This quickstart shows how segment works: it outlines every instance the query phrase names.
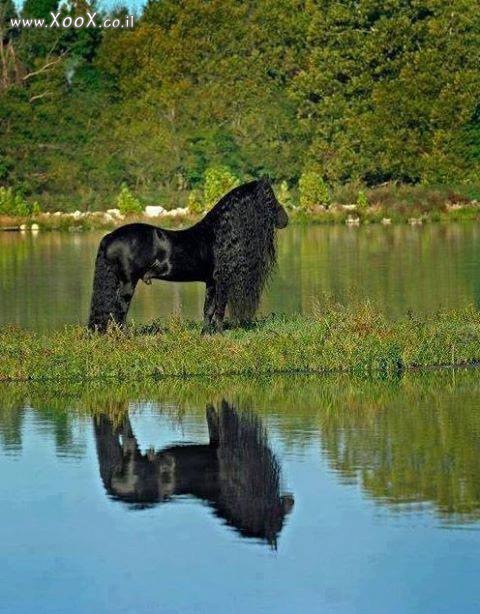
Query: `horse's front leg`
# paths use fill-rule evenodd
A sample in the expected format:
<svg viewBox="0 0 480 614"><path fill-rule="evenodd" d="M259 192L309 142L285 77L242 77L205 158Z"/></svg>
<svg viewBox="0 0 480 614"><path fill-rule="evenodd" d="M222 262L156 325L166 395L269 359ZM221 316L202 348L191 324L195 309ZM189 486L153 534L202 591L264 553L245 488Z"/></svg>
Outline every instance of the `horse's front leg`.
<svg viewBox="0 0 480 614"><path fill-rule="evenodd" d="M121 445L124 457L131 453L134 453L138 448L138 444L132 429L128 414L124 418L121 426L119 430L121 437Z"/></svg>
<svg viewBox="0 0 480 614"><path fill-rule="evenodd" d="M207 281L206 284L206 290L204 306L204 318L202 330L202 334L206 334L211 331L212 321L215 311L215 285L213 281Z"/></svg>

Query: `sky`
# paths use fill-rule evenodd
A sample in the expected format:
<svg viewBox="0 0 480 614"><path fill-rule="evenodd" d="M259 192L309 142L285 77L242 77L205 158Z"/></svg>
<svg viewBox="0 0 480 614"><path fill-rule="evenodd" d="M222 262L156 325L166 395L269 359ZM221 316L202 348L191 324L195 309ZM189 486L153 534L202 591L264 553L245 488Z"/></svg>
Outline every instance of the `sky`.
<svg viewBox="0 0 480 614"><path fill-rule="evenodd" d="M97 4L99 8L105 9L109 9L113 8L118 5L125 6L125 5L134 12L139 12L144 5L145 5L147 0L97 0ZM18 8L21 8L23 4L23 0L15 0L15 3Z"/></svg>

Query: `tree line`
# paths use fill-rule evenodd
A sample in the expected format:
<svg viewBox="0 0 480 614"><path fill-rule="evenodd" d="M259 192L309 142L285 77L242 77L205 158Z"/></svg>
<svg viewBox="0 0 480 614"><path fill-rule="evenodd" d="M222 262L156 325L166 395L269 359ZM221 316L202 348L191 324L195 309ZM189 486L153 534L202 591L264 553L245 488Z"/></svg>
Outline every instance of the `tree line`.
<svg viewBox="0 0 480 614"><path fill-rule="evenodd" d="M171 207L195 201L209 172L238 181L265 174L289 190L301 184L312 185L313 199L335 185L375 186L389 182L413 184L478 183L480 167L480 14L475 0L390 0L381 3L371 0L149 0L131 29L15 29L9 23L18 13L12 0L0 0L0 185L48 209L109 208L124 184L143 202L157 202ZM20 16L48 18L52 11L75 17L97 8L83 0L75 0L58 6L58 0L25 0ZM123 18L130 11L121 7L113 13Z"/></svg>

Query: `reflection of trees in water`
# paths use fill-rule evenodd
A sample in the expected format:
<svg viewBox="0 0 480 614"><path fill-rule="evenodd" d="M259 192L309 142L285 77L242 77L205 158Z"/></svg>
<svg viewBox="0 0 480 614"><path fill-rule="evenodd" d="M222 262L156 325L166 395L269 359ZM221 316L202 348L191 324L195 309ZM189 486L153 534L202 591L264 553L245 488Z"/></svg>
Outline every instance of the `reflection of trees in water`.
<svg viewBox="0 0 480 614"><path fill-rule="evenodd" d="M27 415L31 415L33 420L33 428L41 428L42 432L51 436L55 445L56 453L61 456L82 456L85 449L85 442L77 437L74 432L78 417L71 411L64 398L47 395L47 399L41 395L31 399L23 387L8 384L4 384L0 398L0 444L9 454L19 454L22 449L23 434Z"/></svg>
<svg viewBox="0 0 480 614"><path fill-rule="evenodd" d="M15 286L15 274L11 275L13 270L14 274L18 266L24 266L28 259L31 249L31 244L29 238L25 235L19 235L16 233L1 233L0 253L0 286L3 292Z"/></svg>
<svg viewBox="0 0 480 614"><path fill-rule="evenodd" d="M98 242L98 234L86 235L48 232L37 235L13 233L3 233L9 236L0 236L0 251L3 255L2 268L2 292L0 292L0 311L2 323L18 323L38 328L60 323L81 321L87 313L91 290L91 283L95 249Z"/></svg>
<svg viewBox="0 0 480 614"><path fill-rule="evenodd" d="M291 226L279 235L279 264L262 306L264 312L311 312L315 303L325 295L331 295L338 300L363 299L367 297L389 313L404 313L409 309L426 312L431 308L454 306L478 300L478 283L480 229L475 225L438 224L412 228L407 226L346 228L342 226ZM35 237L30 234L0 233L0 317L3 322L15 322L38 327L56 327L63 323L84 321L88 312L95 255L101 233L41 233ZM142 321L177 312L196 318L201 317L204 291L201 284L175 284L160 281L149 288L140 284L133 302L131 318Z"/></svg>
<svg viewBox="0 0 480 614"><path fill-rule="evenodd" d="M0 443L3 449L13 453L20 451L22 448L22 436L25 410L21 403L10 405L0 405Z"/></svg>
<svg viewBox="0 0 480 614"><path fill-rule="evenodd" d="M478 284L480 229L475 225L438 224L421 227L410 227L402 224L386 228L375 226L348 228L341 226L295 226L282 235L279 245L279 268L264 306L266 310L311 312L314 303L325 295L332 296L337 300L370 299L378 307L396 315L412 310L427 313L431 308L454 307L474 302Z"/></svg>
<svg viewBox="0 0 480 614"><path fill-rule="evenodd" d="M369 496L387 504L422 502L433 504L446 519L453 514L456 521L467 521L480 518L480 415L478 408L480 385L451 391L440 390L436 393L422 394L421 390L416 394L406 398L395 398L386 406L373 412L366 406L339 408L322 418L320 426L321 445L332 467L345 481L358 481Z"/></svg>

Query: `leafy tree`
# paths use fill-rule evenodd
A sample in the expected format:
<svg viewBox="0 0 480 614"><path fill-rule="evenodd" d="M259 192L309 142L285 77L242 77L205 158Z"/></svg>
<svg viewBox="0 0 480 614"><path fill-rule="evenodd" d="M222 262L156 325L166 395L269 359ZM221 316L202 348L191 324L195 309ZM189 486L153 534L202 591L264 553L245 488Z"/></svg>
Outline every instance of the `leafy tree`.
<svg viewBox="0 0 480 614"><path fill-rule="evenodd" d="M222 196L235 187L239 185L239 181L227 167L218 166L220 167L213 167L208 169L205 174L204 201L207 208L209 208L215 204Z"/></svg>
<svg viewBox="0 0 480 614"><path fill-rule="evenodd" d="M41 18L48 19L51 12L56 12L58 5L58 0L25 0L22 11L22 16L29 18Z"/></svg>

